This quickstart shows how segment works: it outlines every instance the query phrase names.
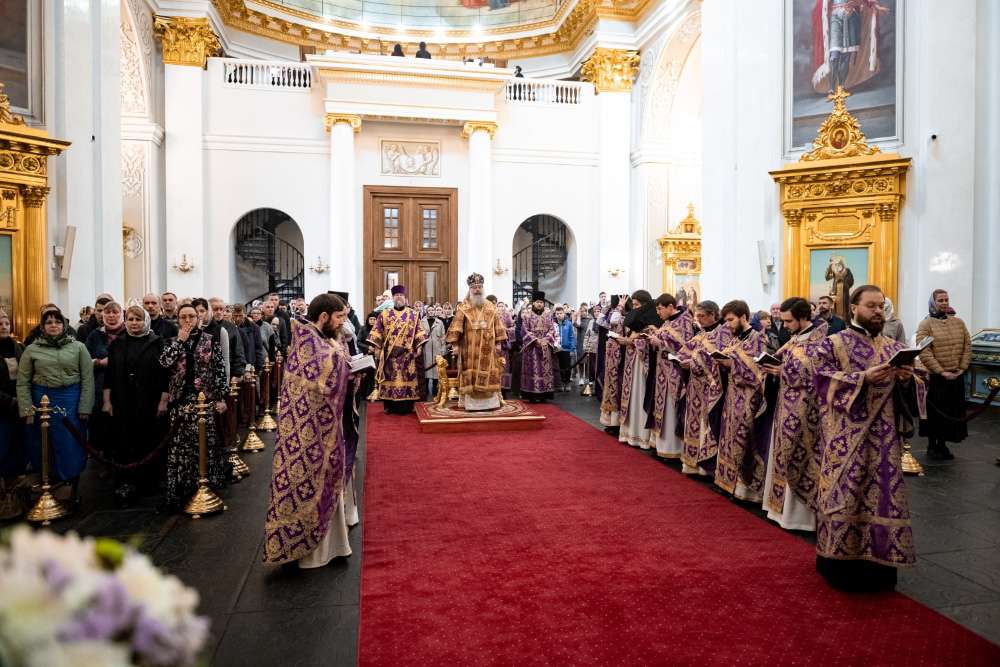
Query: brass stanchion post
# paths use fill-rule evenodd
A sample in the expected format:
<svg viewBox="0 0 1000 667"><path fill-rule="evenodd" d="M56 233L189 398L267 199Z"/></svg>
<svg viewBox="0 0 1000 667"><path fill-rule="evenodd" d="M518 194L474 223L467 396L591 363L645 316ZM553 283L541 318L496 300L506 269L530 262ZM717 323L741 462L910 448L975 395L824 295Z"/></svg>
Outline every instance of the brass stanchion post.
<svg viewBox="0 0 1000 667"><path fill-rule="evenodd" d="M250 474L250 470L248 466L241 458L238 453L240 443L239 439L237 410L239 389L239 380L235 377L231 379L229 396L227 402L229 415L227 415L231 433L231 444L228 460L233 470L234 477L238 480Z"/></svg>
<svg viewBox="0 0 1000 667"><path fill-rule="evenodd" d="M255 370L251 369L248 384L248 390L250 393L250 398L251 410L248 422L248 432L243 445L243 451L255 453L265 449L265 445L257 434L255 425L256 419L257 395L256 397L257 378Z"/></svg>
<svg viewBox="0 0 1000 667"><path fill-rule="evenodd" d="M259 430L267 432L273 431L277 429L277 424L271 415L270 406L270 388L272 377L271 375L273 366L269 360L265 360L263 382L262 380L264 413L261 417L256 426Z"/></svg>
<svg viewBox="0 0 1000 667"><path fill-rule="evenodd" d="M40 522L44 526L50 525L51 521L70 514L70 510L52 495L50 481L49 423L51 410L49 406L50 402L47 395L43 395L39 407L36 411L38 415L41 434L42 483L41 488L41 495L26 517L29 522Z"/></svg>
<svg viewBox="0 0 1000 667"><path fill-rule="evenodd" d="M281 352L277 350L274 371L274 381L272 384L273 395L272 400L275 406L275 413L278 413L278 404L280 400L280 392L283 375L283 370L284 360Z"/></svg>
<svg viewBox="0 0 1000 667"><path fill-rule="evenodd" d="M188 503L184 511L195 519L199 518L204 514L215 513L226 509L222 500L208 487L207 470L206 414L207 403L204 392L200 392L198 398L199 458L199 473L198 488L194 495Z"/></svg>

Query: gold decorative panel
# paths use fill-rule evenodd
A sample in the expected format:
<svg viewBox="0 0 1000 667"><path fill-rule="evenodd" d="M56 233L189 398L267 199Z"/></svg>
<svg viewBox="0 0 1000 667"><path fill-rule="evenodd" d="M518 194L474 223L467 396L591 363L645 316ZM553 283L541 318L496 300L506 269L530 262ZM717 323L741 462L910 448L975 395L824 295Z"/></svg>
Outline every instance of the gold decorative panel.
<svg viewBox="0 0 1000 667"><path fill-rule="evenodd" d="M663 290L675 296L679 304L693 307L699 299L700 292L700 277L702 270L701 245L701 224L694 215L694 205L689 203L687 216L665 235L658 239L663 261Z"/></svg>
<svg viewBox="0 0 1000 667"><path fill-rule="evenodd" d="M780 186L781 209L785 221L783 247L783 297L802 296L813 300L823 295L833 296L837 313L846 316L849 310L846 302L852 287L867 283L878 285L888 297L895 299L897 294L899 214L905 197L906 179L910 158L881 153L878 147L869 146L857 120L845 108L844 101L850 94L838 88L829 98L835 108L821 127L812 149L796 162L769 173Z"/></svg>
<svg viewBox="0 0 1000 667"><path fill-rule="evenodd" d="M22 339L37 319L40 306L47 300L47 252L45 202L49 189L47 185L47 157L61 153L70 143L52 139L43 131L26 126L23 120L11 113L8 99L0 82L0 306L11 318L15 335Z"/></svg>

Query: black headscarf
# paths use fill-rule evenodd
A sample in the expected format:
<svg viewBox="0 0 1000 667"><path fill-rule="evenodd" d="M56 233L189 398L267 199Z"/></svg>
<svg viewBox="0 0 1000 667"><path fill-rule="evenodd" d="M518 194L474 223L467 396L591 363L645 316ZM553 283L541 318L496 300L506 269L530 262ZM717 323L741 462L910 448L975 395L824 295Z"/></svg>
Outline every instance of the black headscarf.
<svg viewBox="0 0 1000 667"><path fill-rule="evenodd" d="M643 290L639 290L632 295L632 299L639 302L640 306L638 309L634 309L625 316L624 323L625 327L630 330L636 332L642 332L646 327L651 326L658 328L663 324L662 320L656 312L655 303L649 292Z"/></svg>

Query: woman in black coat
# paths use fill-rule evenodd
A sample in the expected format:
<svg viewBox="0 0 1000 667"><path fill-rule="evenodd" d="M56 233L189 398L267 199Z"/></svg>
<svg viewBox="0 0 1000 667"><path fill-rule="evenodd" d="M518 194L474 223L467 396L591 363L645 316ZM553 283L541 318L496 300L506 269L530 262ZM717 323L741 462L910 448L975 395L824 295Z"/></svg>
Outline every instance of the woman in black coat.
<svg viewBox="0 0 1000 667"><path fill-rule="evenodd" d="M129 505L136 495L154 493L162 477L164 468L162 452L140 466L130 467L146 460L160 445L165 434L164 423L168 405L167 370L158 362L165 342L151 332L149 315L139 305L127 308L125 320L126 335L119 337L109 346L103 393L103 412L109 416L108 441L107 453L115 464L129 466L115 469L116 499L123 505Z"/></svg>

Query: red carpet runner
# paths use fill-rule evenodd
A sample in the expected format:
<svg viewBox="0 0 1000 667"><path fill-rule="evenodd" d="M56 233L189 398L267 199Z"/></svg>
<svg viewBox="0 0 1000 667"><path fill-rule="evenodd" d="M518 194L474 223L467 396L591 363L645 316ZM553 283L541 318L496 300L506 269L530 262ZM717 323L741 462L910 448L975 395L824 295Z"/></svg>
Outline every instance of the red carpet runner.
<svg viewBox="0 0 1000 667"><path fill-rule="evenodd" d="M373 408L368 417L359 664L364 665L667 665L1000 665L1000 648L900 594L845 595L828 588L814 570L814 551L808 544L755 517L729 501L556 408L544 406L548 420L543 431L466 435L419 434L415 417L390 417Z"/></svg>

